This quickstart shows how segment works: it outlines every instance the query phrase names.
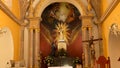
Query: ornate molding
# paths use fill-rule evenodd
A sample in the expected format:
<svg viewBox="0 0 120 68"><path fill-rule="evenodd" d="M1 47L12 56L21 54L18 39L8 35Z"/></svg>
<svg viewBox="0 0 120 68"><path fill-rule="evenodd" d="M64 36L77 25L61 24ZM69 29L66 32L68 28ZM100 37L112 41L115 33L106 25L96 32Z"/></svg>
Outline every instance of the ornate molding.
<svg viewBox="0 0 120 68"><path fill-rule="evenodd" d="M44 9L49 5L56 2L67 2L73 4L81 13L81 15L86 15L86 12L85 7L81 1L71 0L49 0L51 1L47 0L40 0L36 6L35 7L34 16L36 17L40 17Z"/></svg>
<svg viewBox="0 0 120 68"><path fill-rule="evenodd" d="M119 4L120 0L113 0L113 1L105 12L103 16L102 15L100 21L102 24L103 20L104 22L105 20L112 12L118 4Z"/></svg>
<svg viewBox="0 0 120 68"><path fill-rule="evenodd" d="M114 23L110 26L110 32L114 35L116 36L120 35L120 29L118 24Z"/></svg>
<svg viewBox="0 0 120 68"><path fill-rule="evenodd" d="M21 21L12 13L4 3L0 0L0 9L4 12L13 20L19 25L21 25Z"/></svg>

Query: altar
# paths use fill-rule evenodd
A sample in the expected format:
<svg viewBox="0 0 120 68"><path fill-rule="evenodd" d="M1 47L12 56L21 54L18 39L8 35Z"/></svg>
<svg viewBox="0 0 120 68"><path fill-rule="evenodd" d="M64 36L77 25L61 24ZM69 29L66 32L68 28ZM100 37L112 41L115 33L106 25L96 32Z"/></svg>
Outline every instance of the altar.
<svg viewBox="0 0 120 68"><path fill-rule="evenodd" d="M54 59L54 63L49 66L61 66L59 67L66 66L74 66L73 62L74 58L66 57L54 57L56 58L52 58Z"/></svg>
<svg viewBox="0 0 120 68"><path fill-rule="evenodd" d="M47 67L50 68L82 68L82 63L80 59L78 57L74 58L66 56L50 57L50 56L46 59L50 60L47 62ZM51 61L51 59L52 59L52 60Z"/></svg>

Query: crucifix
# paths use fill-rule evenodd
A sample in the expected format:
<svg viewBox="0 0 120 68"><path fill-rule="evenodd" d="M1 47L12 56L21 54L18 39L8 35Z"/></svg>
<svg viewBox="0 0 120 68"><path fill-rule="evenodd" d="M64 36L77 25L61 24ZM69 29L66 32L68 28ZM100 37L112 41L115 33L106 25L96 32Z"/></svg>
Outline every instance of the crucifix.
<svg viewBox="0 0 120 68"><path fill-rule="evenodd" d="M94 39L94 36L91 36L90 40L81 41L84 42L88 42L90 44L88 44L91 50L91 55L94 55L95 54L94 45L94 41L98 41L103 39L102 38Z"/></svg>
<svg viewBox="0 0 120 68"><path fill-rule="evenodd" d="M95 43L92 42L102 40L102 38L94 39L94 36L91 36L90 40L85 40L81 42L88 42L89 43L89 47L90 46Z"/></svg>
<svg viewBox="0 0 120 68"><path fill-rule="evenodd" d="M89 46L88 51L89 55L91 60L90 61L91 67L94 67L95 60L96 56L95 58L95 52L94 41L98 41L103 39L102 38L94 39L94 36L91 36L90 40L81 41L84 42L88 42L89 43L88 46L89 44L88 48Z"/></svg>

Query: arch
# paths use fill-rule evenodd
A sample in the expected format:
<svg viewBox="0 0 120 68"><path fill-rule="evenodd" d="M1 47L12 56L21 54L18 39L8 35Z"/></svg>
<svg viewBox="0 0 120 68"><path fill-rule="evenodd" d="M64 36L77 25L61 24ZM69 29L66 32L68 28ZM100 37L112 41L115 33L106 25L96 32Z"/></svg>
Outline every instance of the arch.
<svg viewBox="0 0 120 68"><path fill-rule="evenodd" d="M111 29L110 28L111 32L110 30L109 32L108 43L108 53L111 60L111 68L119 68L119 64L118 60L120 56L119 51L120 47L119 43L120 45L120 40L119 42L120 38L120 34L117 34L117 35L112 32L116 31L114 30L111 30L113 25L112 23L111 25Z"/></svg>
<svg viewBox="0 0 120 68"><path fill-rule="evenodd" d="M45 0L43 1L41 0L37 5L35 8L34 16L36 17L40 17L42 14L42 13L47 6L53 3L58 2L65 2L69 3L73 5L78 9L81 14L81 15L85 15L86 13L87 12L83 10L85 10L84 7L83 7L81 2L78 2L74 0Z"/></svg>
<svg viewBox="0 0 120 68"><path fill-rule="evenodd" d="M0 68L6 68L6 64L9 63L10 60L13 60L14 54L14 48L13 39L10 29L7 27L3 27L2 29L1 27L0 41L0 52L1 50L0 55ZM7 43L6 44L6 42L7 42Z"/></svg>

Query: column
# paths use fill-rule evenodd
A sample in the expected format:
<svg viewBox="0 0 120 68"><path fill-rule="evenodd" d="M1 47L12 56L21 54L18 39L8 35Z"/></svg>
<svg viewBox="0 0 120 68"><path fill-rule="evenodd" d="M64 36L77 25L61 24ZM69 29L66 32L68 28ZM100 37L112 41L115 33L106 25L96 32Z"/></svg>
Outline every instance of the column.
<svg viewBox="0 0 120 68"><path fill-rule="evenodd" d="M20 44L20 60L24 60L24 25L21 26L21 30L20 39L21 39Z"/></svg>
<svg viewBox="0 0 120 68"><path fill-rule="evenodd" d="M99 43L99 50L100 56L103 55L104 55L103 46L102 40L100 40ZM99 38L102 38L102 28L101 24L102 26L101 22L99 25L98 23L98 32L99 36L98 34Z"/></svg>
<svg viewBox="0 0 120 68"><path fill-rule="evenodd" d="M87 47L87 43L84 42L83 45L83 55L84 61L83 59L84 65L83 63L84 68L87 67L88 67L88 53L87 49L88 51ZM86 40L86 32L87 28L85 27L83 27L82 30L82 39L83 41Z"/></svg>
<svg viewBox="0 0 120 68"><path fill-rule="evenodd" d="M39 22L40 24L39 18L36 18L36 23L35 32L34 39L35 37L34 45L35 43L34 48L34 68L40 68L41 64L40 63L41 59L40 54L40 27Z"/></svg>
<svg viewBox="0 0 120 68"><path fill-rule="evenodd" d="M20 44L20 61L19 59L20 63L21 63L25 65L26 64L27 67L27 64L25 63L25 59L24 54L25 56L25 51L24 50L26 45L23 43L25 43L25 39L24 36L25 38L24 34L25 28L27 24L28 23L24 22L21 24L21 28L20 41L21 39Z"/></svg>
<svg viewBox="0 0 120 68"><path fill-rule="evenodd" d="M33 30L34 32L33 28L29 28L29 49L28 53L29 51L28 62L28 68L33 68L33 46L34 44L33 39L34 41L33 34L34 36Z"/></svg>
<svg viewBox="0 0 120 68"><path fill-rule="evenodd" d="M90 40L92 36L92 26L88 26L89 38Z"/></svg>
<svg viewBox="0 0 120 68"><path fill-rule="evenodd" d="M39 68L39 54L40 56L39 47L40 45L39 44L40 40L39 42L40 37L39 39L40 34L39 33L39 29L35 29L35 44L34 49L35 47L34 52L34 57L35 55L34 60L34 68Z"/></svg>
<svg viewBox="0 0 120 68"><path fill-rule="evenodd" d="M32 4L33 6L33 0L30 0L30 5L28 9L28 14L27 18L29 22L29 45L28 54L29 52L28 61L28 68L33 68L34 64L33 66L34 62L34 58L33 60L34 55L33 51L34 53L34 25L35 27L34 22L34 17L33 13L34 15L34 10Z"/></svg>
<svg viewBox="0 0 120 68"><path fill-rule="evenodd" d="M95 52L95 48L93 43L92 45L89 46L89 58L90 60L89 61L91 68L95 67L94 66L95 61L94 63L95 59L95 57L94 59L95 55L95 54L92 53L94 49ZM89 40L93 39L92 38L92 26L90 26L88 27L89 33Z"/></svg>

